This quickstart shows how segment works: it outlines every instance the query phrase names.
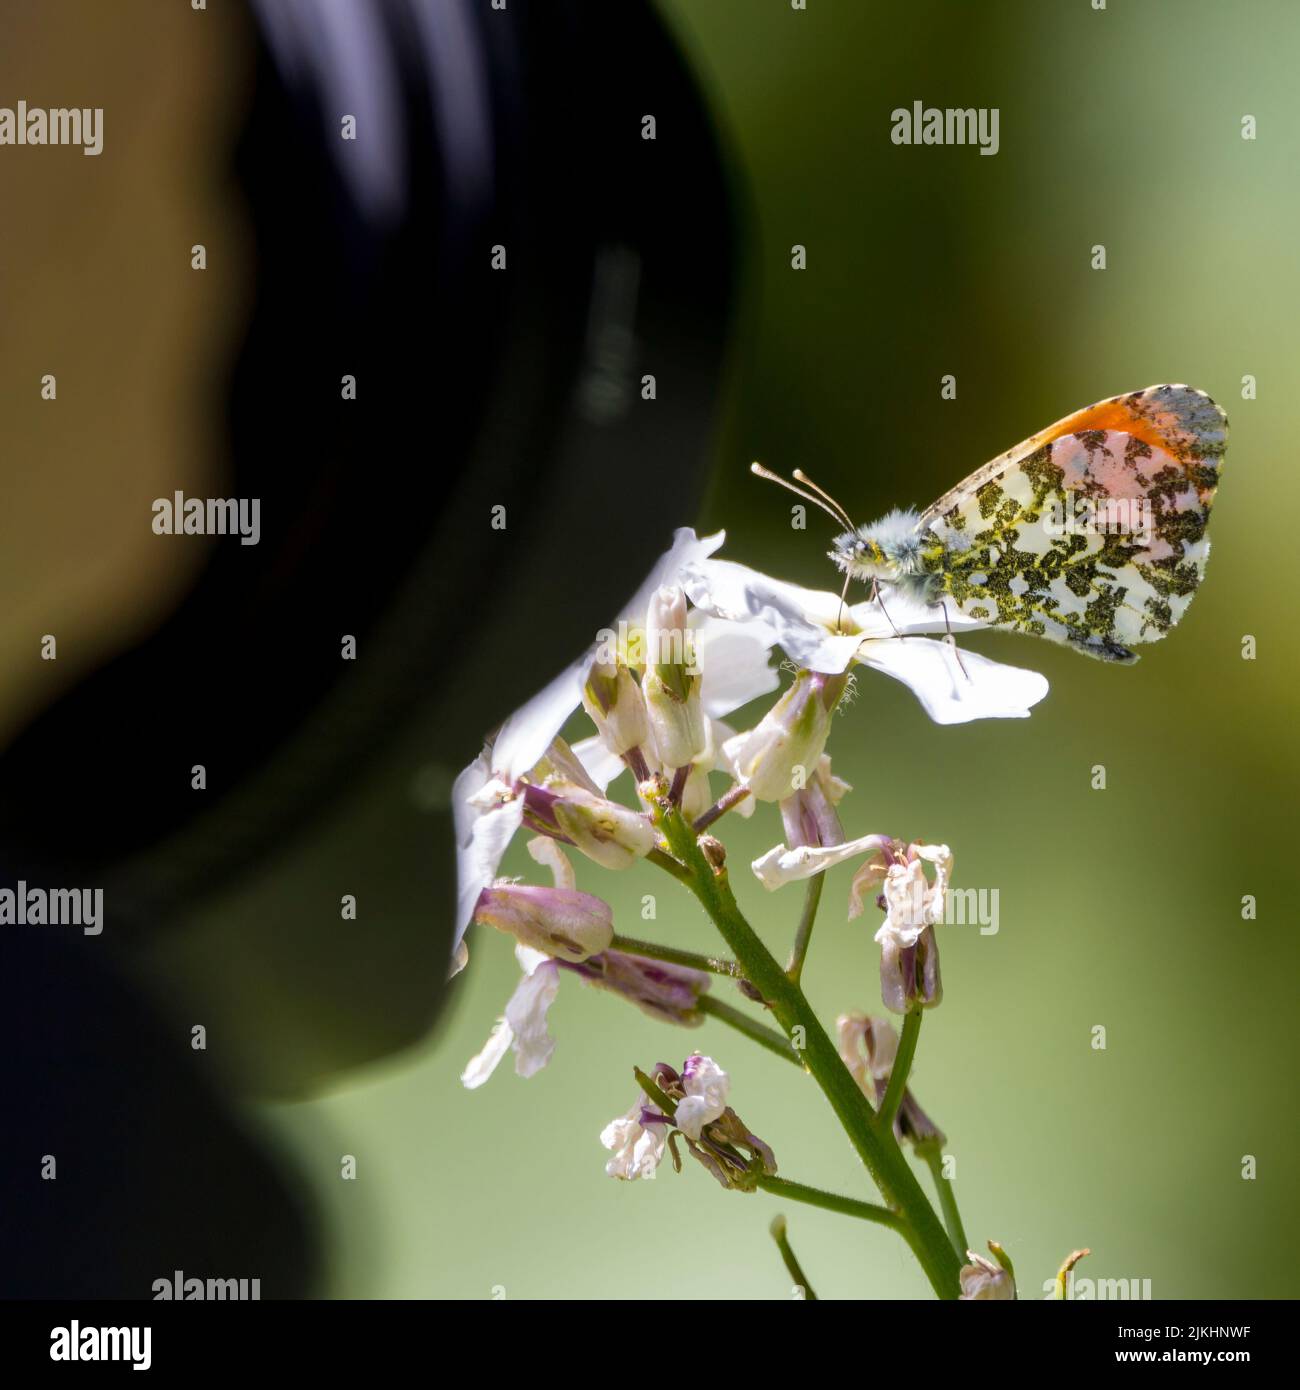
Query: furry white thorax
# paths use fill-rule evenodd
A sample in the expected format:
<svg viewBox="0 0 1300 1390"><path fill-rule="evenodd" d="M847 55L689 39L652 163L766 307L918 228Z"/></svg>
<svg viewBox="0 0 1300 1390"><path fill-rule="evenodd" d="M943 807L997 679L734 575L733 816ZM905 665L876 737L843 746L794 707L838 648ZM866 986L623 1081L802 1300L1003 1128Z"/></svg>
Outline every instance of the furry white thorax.
<svg viewBox="0 0 1300 1390"><path fill-rule="evenodd" d="M876 522L842 534L835 539L829 556L841 570L864 582L877 582L893 585L921 603L933 600L934 577L921 570L921 533L918 528L920 514L913 509L894 509Z"/></svg>

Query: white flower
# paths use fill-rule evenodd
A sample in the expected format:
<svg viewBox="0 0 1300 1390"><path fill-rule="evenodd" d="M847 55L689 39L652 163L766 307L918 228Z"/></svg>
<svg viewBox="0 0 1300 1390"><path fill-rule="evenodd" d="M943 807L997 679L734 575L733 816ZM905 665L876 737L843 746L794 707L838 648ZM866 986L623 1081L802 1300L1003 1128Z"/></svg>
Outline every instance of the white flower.
<svg viewBox="0 0 1300 1390"><path fill-rule="evenodd" d="M692 609L686 626L700 673L699 701L707 720L705 749L691 760L693 768L683 806L704 797L703 810L709 805L707 773L716 769L736 778L736 770L724 751L725 742L734 737L734 731L722 722L726 715L780 686L780 676L768 659L775 636L759 623L736 624ZM602 732L574 743L573 750L598 788L603 791L627 769L617 740ZM671 774L676 768L662 765L651 741L640 749L650 771ZM753 800L746 799L738 808L745 817L753 813Z"/></svg>
<svg viewBox="0 0 1300 1390"><path fill-rule="evenodd" d="M531 1077L549 1062L555 1046L547 1028L547 1013L557 994L559 982L559 967L555 960L520 944L514 952L525 975L507 1003L504 1015L497 1020L485 1046L466 1066L460 1080L467 1089L475 1089L487 1081L508 1050L513 1049L516 1055L515 1070L520 1077Z"/></svg>
<svg viewBox="0 0 1300 1390"><path fill-rule="evenodd" d="M666 1117L655 1121L645 1102L641 1100L624 1115L610 1122L601 1132L600 1139L603 1146L613 1151L613 1157L607 1162L605 1170L608 1175L625 1180L652 1177L663 1157L669 1128Z"/></svg>
<svg viewBox="0 0 1300 1390"><path fill-rule="evenodd" d="M773 891L789 882L807 879L836 865L885 848L894 843L889 836L873 834L836 845L799 845L789 849L783 842L751 863L752 870L766 889ZM850 916L858 915L850 910Z"/></svg>
<svg viewBox="0 0 1300 1390"><path fill-rule="evenodd" d="M463 938L482 892L495 881L501 861L511 840L522 822L525 801L504 780L494 775L486 752L461 772L453 787L453 805L458 863L458 893L456 926L453 947L454 975L467 961Z"/></svg>
<svg viewBox="0 0 1300 1390"><path fill-rule="evenodd" d="M1014 1284L1008 1271L989 1259L973 1251L967 1251L971 1263L962 1267L959 1273L961 1291L958 1301L996 1301L1013 1300L1015 1296Z"/></svg>
<svg viewBox="0 0 1300 1390"><path fill-rule="evenodd" d="M523 817L523 802L515 786L541 759L571 714L581 705L584 686L603 643L598 639L575 661L504 722L490 746L458 776L452 795L458 856L458 898L452 960L462 959L461 944L481 891L495 881L502 858ZM725 532L699 539L689 527L676 530L672 547L659 558L647 579L615 618L634 617L637 623L643 622L650 597L661 585L676 583L683 568L701 563L724 543Z"/></svg>
<svg viewBox="0 0 1300 1390"><path fill-rule="evenodd" d="M913 947L926 927L945 921L947 893L951 878L953 858L948 846L914 844L907 847L904 856L882 869L879 860L869 861L855 876L851 891L850 919L862 912L862 891L864 886L882 880L887 916L873 939L881 945L892 943L900 947ZM925 878L924 863L933 864L935 871L933 883Z"/></svg>
<svg viewBox="0 0 1300 1390"><path fill-rule="evenodd" d="M897 1033L886 1020L872 1018L860 1012L839 1015L836 1022L839 1053L864 1094L876 1104L882 1099L896 1058L898 1039Z"/></svg>
<svg viewBox="0 0 1300 1390"><path fill-rule="evenodd" d="M855 661L885 672L909 686L935 723L952 724L983 718L1028 716L1029 709L1046 695L1049 683L1038 673L1009 666L966 651L959 664L953 645L918 634L969 631L990 625L950 610L947 621L941 608L919 605L894 590L887 597L887 611L877 599L843 605L838 594L807 589L780 581L733 562L704 558L685 567L681 581L693 603L706 611L735 622L755 622L779 644L796 666L828 674L844 673Z"/></svg>
<svg viewBox="0 0 1300 1390"><path fill-rule="evenodd" d="M724 752L736 769L738 780L749 789L755 800L778 802L790 797L817 769L829 734L832 714L847 684L844 675L826 675L806 669L800 670L791 686L753 729L728 740ZM802 780L796 780L796 770L802 773Z"/></svg>
<svg viewBox="0 0 1300 1390"><path fill-rule="evenodd" d="M674 1120L675 1126L689 1138L698 1142L702 1128L720 1118L725 1110L730 1084L729 1075L709 1057L693 1053L686 1061L681 1076L681 1086L686 1095L678 1102Z"/></svg>
<svg viewBox="0 0 1300 1390"><path fill-rule="evenodd" d="M508 1001L503 1015L497 1019L483 1049L468 1063L460 1078L466 1089L476 1089L487 1081L508 1051L514 1050L516 1074L525 1078L532 1076L549 1062L555 1046L547 1028L547 1014L558 992L559 966L551 956L521 943L515 946L515 954L524 976ZM559 844L544 837L536 837L528 843L529 852L537 862L551 868L556 893L573 892L575 879L572 868Z"/></svg>

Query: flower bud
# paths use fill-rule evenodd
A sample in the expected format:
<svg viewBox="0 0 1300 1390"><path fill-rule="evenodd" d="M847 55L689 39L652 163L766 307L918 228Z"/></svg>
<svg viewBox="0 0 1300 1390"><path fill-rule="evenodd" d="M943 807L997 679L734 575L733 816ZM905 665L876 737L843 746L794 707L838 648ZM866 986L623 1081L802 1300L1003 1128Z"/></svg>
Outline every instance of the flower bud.
<svg viewBox="0 0 1300 1390"><path fill-rule="evenodd" d="M607 869L624 869L647 854L656 844L655 831L644 814L605 798L576 790L551 802L550 811L556 826L580 852Z"/></svg>
<svg viewBox="0 0 1300 1390"><path fill-rule="evenodd" d="M864 894L878 883L882 888L880 904L888 914L874 937L881 946L881 989L884 1003L892 1012L905 1013L912 1007L933 1007L941 1002L942 992L937 941L932 925L945 919L953 859L947 846L914 843L904 847L895 842L886 845L857 871L851 888L849 916L853 919L862 911ZM935 872L932 884L925 876L924 864L932 864Z"/></svg>
<svg viewBox="0 0 1300 1390"><path fill-rule="evenodd" d="M774 1153L770 1146L748 1130L744 1123L733 1109L728 1107L720 1118L707 1127L707 1137L715 1142L748 1151L752 1160L757 1160L763 1173L773 1175L778 1171Z"/></svg>
<svg viewBox="0 0 1300 1390"><path fill-rule="evenodd" d="M897 1054L898 1035L888 1020L851 1012L837 1018L838 1046L842 1058L863 1092L877 1105L883 1101ZM904 1090L894 1122L894 1131L898 1138L908 1140L920 1151L926 1145L942 1150L947 1138L921 1109L909 1087Z"/></svg>
<svg viewBox="0 0 1300 1390"><path fill-rule="evenodd" d="M1009 1272L1001 1265L973 1251L967 1251L971 1263L962 1267L959 1276L961 1291L958 1301L1009 1301L1015 1299L1014 1282Z"/></svg>
<svg viewBox="0 0 1300 1390"><path fill-rule="evenodd" d="M646 668L642 691L659 762L666 770L686 766L707 747L706 720L700 694L701 678L694 661L685 594L680 588L659 588L651 598L646 623Z"/></svg>
<svg viewBox="0 0 1300 1390"><path fill-rule="evenodd" d="M527 947L567 962L580 962L608 947L613 936L612 909L595 895L576 890L506 882L500 882L481 893L473 920L505 932Z"/></svg>
<svg viewBox="0 0 1300 1390"><path fill-rule="evenodd" d="M835 807L850 788L847 783L831 775L831 759L824 754L819 758L814 774L808 784L780 801L779 806L785 831L785 843L791 849L804 846L827 847L844 844L844 833Z"/></svg>
<svg viewBox="0 0 1300 1390"><path fill-rule="evenodd" d="M678 1103L674 1119L675 1124L689 1139L698 1140L703 1127L719 1118L725 1109L730 1085L729 1075L711 1058L700 1054L692 1054L685 1062L681 1076L682 1098Z"/></svg>
<svg viewBox="0 0 1300 1390"><path fill-rule="evenodd" d="M905 944L895 935L886 935L881 941L882 949L880 973L882 999L886 1007L895 1013L904 1014L914 1007L926 1008L936 1006L943 1000L937 940L932 926L925 926L912 945Z"/></svg>
<svg viewBox="0 0 1300 1390"><path fill-rule="evenodd" d="M814 777L830 730L831 715L847 685L847 675L829 675L801 670L790 687L753 730L737 735L726 744L726 755L736 769L738 777L757 800L780 802L802 788Z"/></svg>
<svg viewBox="0 0 1300 1390"><path fill-rule="evenodd" d="M640 687L628 668L621 664L615 665L594 664L583 689L582 698L584 708L595 724L603 742L610 752L620 756L647 743L650 735L645 705Z"/></svg>
<svg viewBox="0 0 1300 1390"><path fill-rule="evenodd" d="M666 1022L692 1026L704 1021L699 1007L700 996L709 989L710 979L705 973L687 967L636 956L614 950L606 950L570 968L588 983L625 997L651 1016Z"/></svg>

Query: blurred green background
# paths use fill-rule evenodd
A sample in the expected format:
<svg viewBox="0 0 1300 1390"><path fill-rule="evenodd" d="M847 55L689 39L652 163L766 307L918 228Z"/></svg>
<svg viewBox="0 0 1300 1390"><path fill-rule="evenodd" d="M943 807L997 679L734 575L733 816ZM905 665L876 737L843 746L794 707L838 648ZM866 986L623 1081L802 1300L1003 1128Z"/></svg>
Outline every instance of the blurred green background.
<svg viewBox="0 0 1300 1390"><path fill-rule="evenodd" d="M896 505L925 504L983 461L1068 412L1101 397L1163 381L1189 381L1224 404L1232 429L1207 584L1180 630L1131 669L1112 669L1045 643L984 633L971 646L1048 674L1053 690L1030 720L936 728L904 688L868 671L831 741L837 769L856 789L842 808L846 828L949 842L958 884L1000 891L1000 933L941 932L946 999L923 1029L914 1090L947 1135L969 1238L1004 1242L1031 1297L1071 1248L1092 1247L1079 1276L1148 1279L1157 1298L1295 1296L1295 989L1300 956L1287 903L1296 761L1293 517L1300 502L1295 462L1300 124L1300 10L1289 0L1230 7L1213 0L1083 0L885 5L849 0L673 0L664 9L698 68L731 148L747 231L745 291L710 500L700 523L728 528L727 554L797 581L834 588L822 522L792 533L785 497L746 474L749 459L809 470L864 521ZM727 1195L697 1167L641 1185L607 1180L598 1131L635 1099L630 1067L707 1050L732 1071L735 1108L775 1148L784 1176L866 1197L870 1185L812 1082L719 1026L673 1031L566 977L550 1020L559 1045L550 1068L524 1083L507 1063L475 1094L457 1082L519 976L507 939L479 931L436 1038L384 1067L353 1074L327 1095L258 1112L314 1183L330 1230L330 1294L403 1297L788 1297L788 1281L766 1228L779 1209L820 1296L926 1296L929 1288L901 1242L882 1230L760 1196ZM879 1010L874 926L842 920L850 868L832 874L805 981L826 1021L843 1009ZM648 867L615 877L582 864L580 884L610 899L623 930L638 932L640 894L659 891L662 939L705 950L715 943L694 902ZM890 144L890 111L912 103L1001 109L1001 152ZM736 871L743 906L781 954L799 911L799 888L771 896ZM781 838L772 810L723 826L733 867ZM201 994L212 965L199 938L177 957ZM357 1181L339 1180L340 1155L356 1155ZM1258 921L1242 922L1241 896L1258 898ZM792 244L807 246L808 269L790 269ZM520 843L504 871L531 872ZM957 399L940 400L942 375L957 376ZM1107 269L1089 268L1093 245L1106 245ZM1258 639L1258 660L1241 659L1243 635ZM1258 1177L1242 1180L1242 1155L1257 1156ZM1090 789L1096 763L1107 767L1107 790ZM1245 114L1258 119L1258 139L1240 137ZM1257 378L1258 399L1242 400L1244 375ZM482 731L465 729L466 762Z"/></svg>

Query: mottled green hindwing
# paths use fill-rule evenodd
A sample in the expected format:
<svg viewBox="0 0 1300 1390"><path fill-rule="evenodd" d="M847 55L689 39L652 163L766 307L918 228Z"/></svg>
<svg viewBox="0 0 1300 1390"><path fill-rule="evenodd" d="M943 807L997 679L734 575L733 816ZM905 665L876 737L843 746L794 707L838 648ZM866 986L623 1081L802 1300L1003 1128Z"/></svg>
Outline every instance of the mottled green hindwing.
<svg viewBox="0 0 1300 1390"><path fill-rule="evenodd" d="M1069 644L1099 659L1127 662L1137 659L1129 647L1161 639L1184 614L1205 572L1209 548L1206 527L1226 441L1226 417L1209 397L1186 386L1161 386L1104 401L1063 420L978 471L923 515L919 524L922 566L941 593L967 617Z"/></svg>

